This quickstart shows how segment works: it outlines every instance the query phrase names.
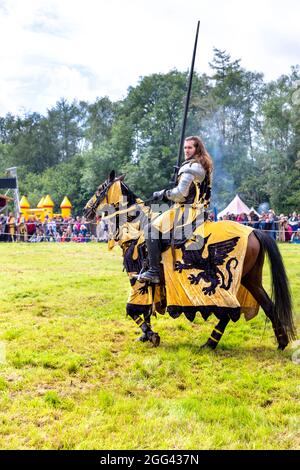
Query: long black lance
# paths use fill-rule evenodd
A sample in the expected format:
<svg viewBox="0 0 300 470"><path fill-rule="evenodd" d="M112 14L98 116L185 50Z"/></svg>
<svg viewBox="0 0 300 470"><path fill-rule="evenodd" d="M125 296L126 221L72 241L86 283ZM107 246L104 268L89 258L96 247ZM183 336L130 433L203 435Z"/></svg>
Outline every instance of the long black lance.
<svg viewBox="0 0 300 470"><path fill-rule="evenodd" d="M189 106L192 83L193 78L194 66L196 54L200 21L198 21L193 52L191 65L188 84L188 88L185 102L184 115L182 125L181 135L180 140L178 152L177 164L174 168L173 180L170 182L175 185L177 180L177 177L181 162L182 153L182 149L184 141L185 135L187 116Z"/></svg>

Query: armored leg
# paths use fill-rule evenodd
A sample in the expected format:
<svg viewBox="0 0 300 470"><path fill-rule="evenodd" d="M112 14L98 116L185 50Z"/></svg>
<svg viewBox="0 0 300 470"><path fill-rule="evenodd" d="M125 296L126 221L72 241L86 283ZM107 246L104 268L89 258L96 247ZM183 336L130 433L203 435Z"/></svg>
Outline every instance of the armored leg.
<svg viewBox="0 0 300 470"><path fill-rule="evenodd" d="M146 272L142 273L139 277L139 282L145 282L147 281L155 284L159 284L161 280L160 275L161 247L159 237L159 232L153 227L149 226L147 230L148 232L148 237L146 241L147 249L148 252L149 268ZM152 230L152 232L149 231Z"/></svg>

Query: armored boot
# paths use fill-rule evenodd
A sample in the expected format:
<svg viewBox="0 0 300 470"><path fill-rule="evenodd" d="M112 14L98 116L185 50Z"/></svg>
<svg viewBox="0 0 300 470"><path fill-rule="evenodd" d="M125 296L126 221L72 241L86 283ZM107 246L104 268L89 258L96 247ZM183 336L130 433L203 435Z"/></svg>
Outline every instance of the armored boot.
<svg viewBox="0 0 300 470"><path fill-rule="evenodd" d="M160 277L160 266L161 252L160 243L159 239L153 239L149 238L147 241L147 245L149 264L150 265L148 270L139 276L139 282L148 282L156 284L159 284L161 280Z"/></svg>

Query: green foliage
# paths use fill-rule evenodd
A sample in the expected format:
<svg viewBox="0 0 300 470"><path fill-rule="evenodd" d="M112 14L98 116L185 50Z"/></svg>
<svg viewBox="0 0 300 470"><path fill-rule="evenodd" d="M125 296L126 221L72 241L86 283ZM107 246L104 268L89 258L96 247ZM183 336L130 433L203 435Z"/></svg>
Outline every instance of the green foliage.
<svg viewBox="0 0 300 470"><path fill-rule="evenodd" d="M107 140L111 137L112 127L115 120L118 107L118 103L112 103L108 97L102 98L97 98L96 102L91 104L87 105L87 117L85 125L85 131L84 135L87 141L91 143L93 147L99 147L103 142Z"/></svg>
<svg viewBox="0 0 300 470"><path fill-rule="evenodd" d="M20 183L20 192L27 195L32 207L36 207L42 196L50 194L55 204L55 211L60 213L60 205L64 197L67 195L72 203L75 212L80 212L82 205L81 180L84 162L81 156L77 155L72 158L69 162L65 162L51 167L46 170L37 178L37 175L33 173L28 173Z"/></svg>
<svg viewBox="0 0 300 470"><path fill-rule="evenodd" d="M44 397L46 403L50 405L50 406L57 407L59 406L61 402L56 392L52 391L50 391L46 393Z"/></svg>
<svg viewBox="0 0 300 470"><path fill-rule="evenodd" d="M115 153L112 147L107 144L109 143L105 143L100 146L87 151L85 153L83 157L83 163L82 174L80 184L85 196L85 202L94 193L96 188L107 178L112 169L118 170L118 163L115 158Z"/></svg>

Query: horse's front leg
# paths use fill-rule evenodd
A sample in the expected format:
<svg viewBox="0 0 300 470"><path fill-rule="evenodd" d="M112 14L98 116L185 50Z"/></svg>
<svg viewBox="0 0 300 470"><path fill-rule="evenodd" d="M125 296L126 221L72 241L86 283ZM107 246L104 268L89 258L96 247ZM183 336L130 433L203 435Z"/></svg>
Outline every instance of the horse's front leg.
<svg viewBox="0 0 300 470"><path fill-rule="evenodd" d="M143 342L150 341L153 345L155 347L159 346L160 342L160 336L152 330L151 325L151 310L152 306L143 306L135 305L127 303L126 309L128 314L132 319L141 329L143 333L137 340Z"/></svg>

